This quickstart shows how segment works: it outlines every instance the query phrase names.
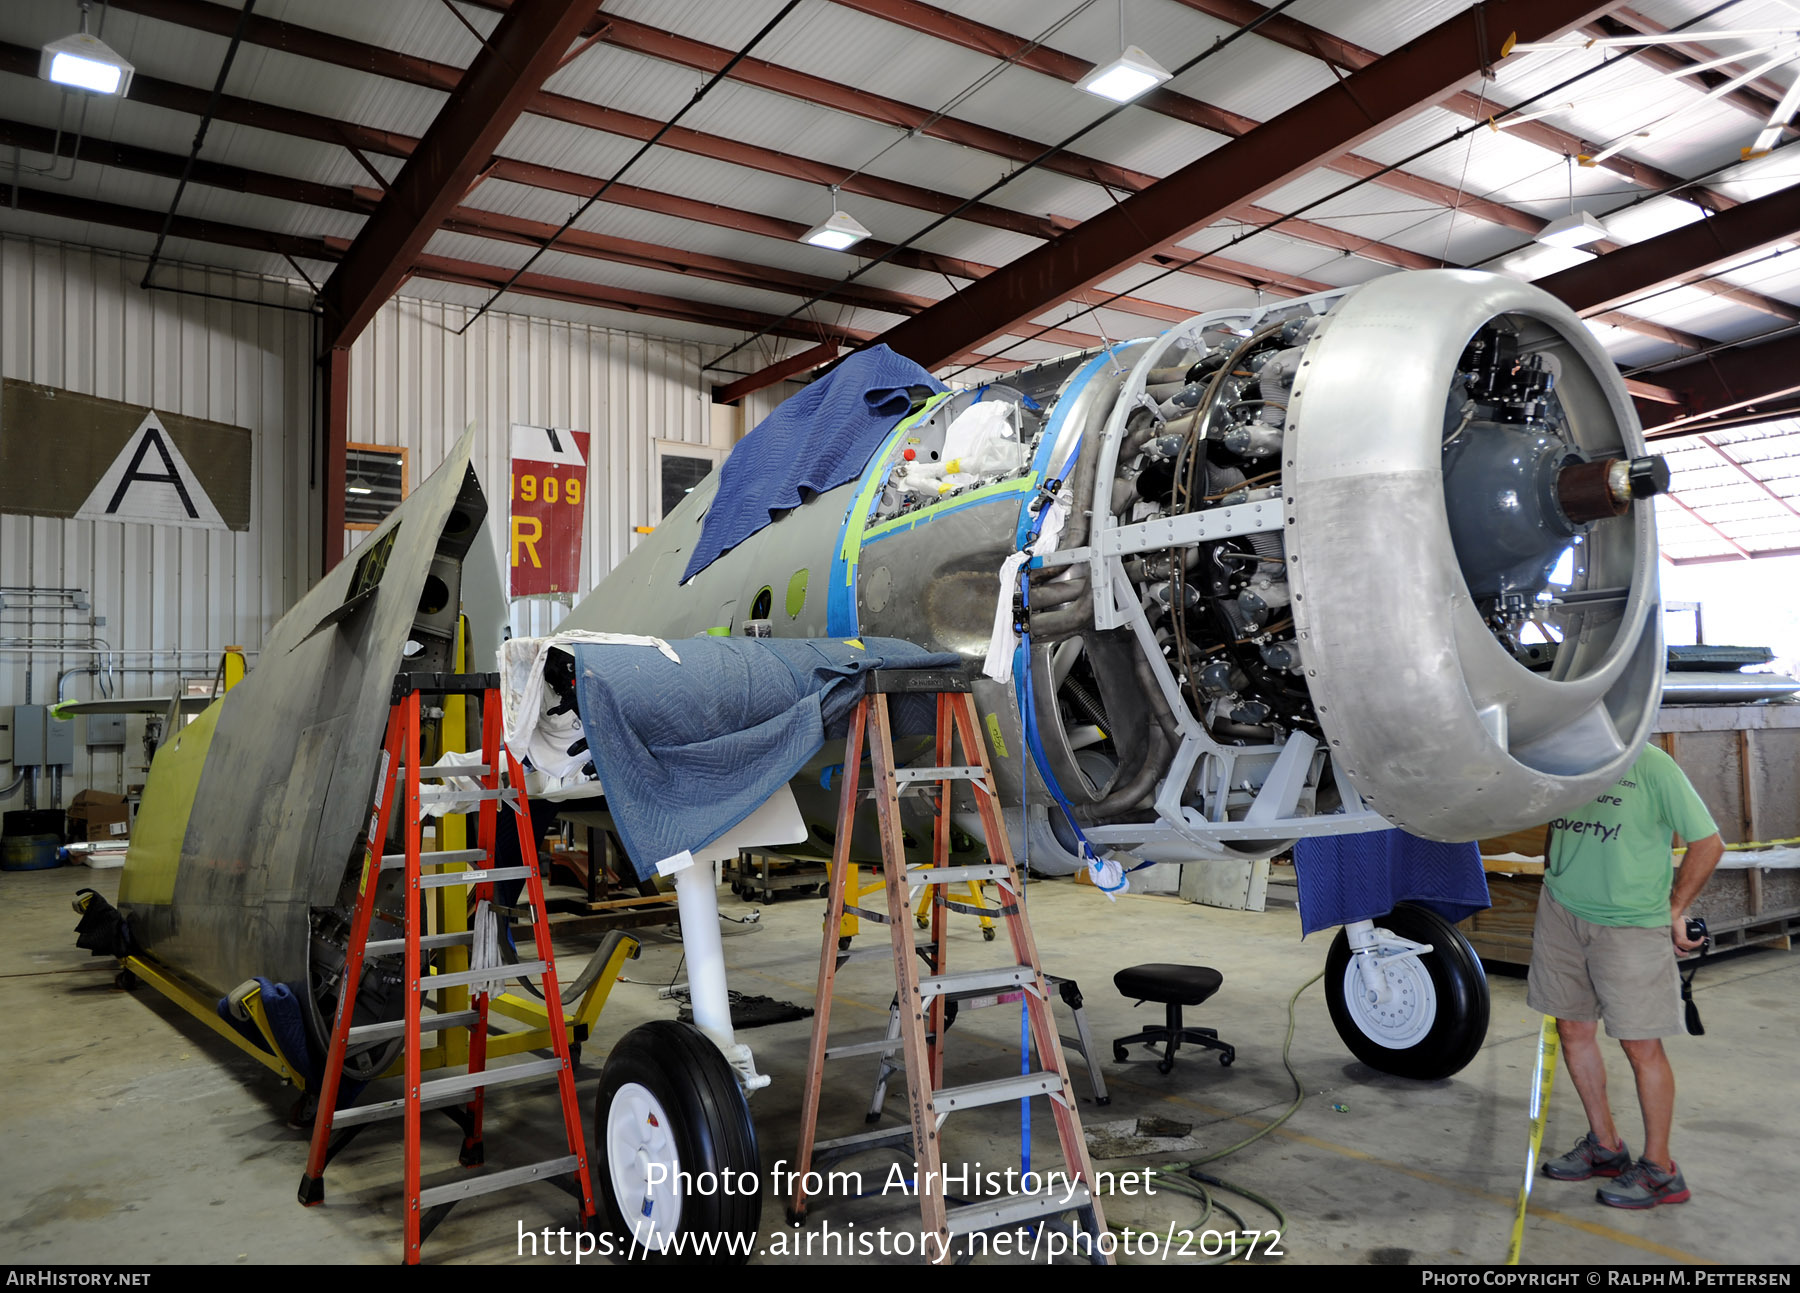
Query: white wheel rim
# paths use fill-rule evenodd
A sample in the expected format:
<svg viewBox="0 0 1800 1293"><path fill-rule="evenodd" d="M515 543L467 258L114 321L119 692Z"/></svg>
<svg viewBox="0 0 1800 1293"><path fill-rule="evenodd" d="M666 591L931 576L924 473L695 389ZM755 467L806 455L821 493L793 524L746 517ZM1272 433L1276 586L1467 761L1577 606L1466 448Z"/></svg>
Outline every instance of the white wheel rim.
<svg viewBox="0 0 1800 1293"><path fill-rule="evenodd" d="M1400 1050L1414 1046L1428 1034L1435 1020L1437 1009L1435 987L1429 974L1415 957L1396 958L1382 966L1389 990L1388 1001L1378 1003L1365 982L1356 958L1352 957L1344 972L1343 996L1352 1019L1363 1034L1386 1048Z"/></svg>
<svg viewBox="0 0 1800 1293"><path fill-rule="evenodd" d="M669 1117L656 1097L642 1085L628 1082L615 1093L607 1111L606 1132L607 1161L614 1197L627 1230L640 1247L655 1252L663 1251L680 1228L682 1203L679 1187L680 1163Z"/></svg>

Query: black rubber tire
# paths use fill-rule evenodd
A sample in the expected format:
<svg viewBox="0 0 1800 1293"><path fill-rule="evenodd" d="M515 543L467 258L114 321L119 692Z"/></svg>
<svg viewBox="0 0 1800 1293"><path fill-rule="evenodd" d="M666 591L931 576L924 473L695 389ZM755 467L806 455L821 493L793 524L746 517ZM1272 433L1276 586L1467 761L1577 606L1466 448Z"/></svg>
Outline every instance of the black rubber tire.
<svg viewBox="0 0 1800 1293"><path fill-rule="evenodd" d="M1352 955L1346 933L1340 929L1329 951L1324 979L1330 1015L1339 1035L1359 1060L1383 1072L1416 1080L1440 1080L1459 1072L1477 1055L1485 1039L1489 1018L1489 991L1484 971L1469 941L1449 922L1426 907L1404 902L1374 923L1402 938L1434 947L1421 961L1430 978L1437 998L1436 1015L1426 1035L1409 1047L1393 1048L1361 1031L1344 997L1344 980Z"/></svg>
<svg viewBox="0 0 1800 1293"><path fill-rule="evenodd" d="M617 1253L626 1254L632 1236L615 1196L608 1160L607 1112L616 1093L630 1082L648 1089L670 1118L681 1171L695 1177L705 1172L760 1175L760 1159L755 1130L746 1099L734 1073L719 1049L694 1027L670 1020L648 1022L626 1034L611 1050L602 1073L596 1104L592 1165L603 1221L619 1239ZM754 1250L762 1206L761 1188L682 1197L681 1232L689 1236L712 1233L731 1236L742 1252L668 1256L636 1249L639 1259L654 1263L726 1265L745 1264Z"/></svg>

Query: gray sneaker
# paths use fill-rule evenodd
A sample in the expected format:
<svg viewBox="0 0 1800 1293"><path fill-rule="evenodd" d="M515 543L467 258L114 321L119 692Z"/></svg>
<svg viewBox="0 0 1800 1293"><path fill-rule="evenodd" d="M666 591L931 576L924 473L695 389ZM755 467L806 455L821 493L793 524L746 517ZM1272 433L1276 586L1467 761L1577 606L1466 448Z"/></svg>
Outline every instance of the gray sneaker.
<svg viewBox="0 0 1800 1293"><path fill-rule="evenodd" d="M1553 1179L1568 1181L1586 1180L1595 1177L1619 1177L1633 1166L1627 1145L1622 1142L1617 1150L1608 1150L1590 1131L1581 1138L1570 1152L1558 1158L1545 1161L1542 1166L1543 1174Z"/></svg>
<svg viewBox="0 0 1800 1293"><path fill-rule="evenodd" d="M1609 1206L1628 1209L1648 1209L1659 1205L1685 1202L1692 1196L1676 1163L1671 1162L1670 1170L1666 1172L1641 1158L1620 1174L1615 1184L1596 1188L1597 1200Z"/></svg>

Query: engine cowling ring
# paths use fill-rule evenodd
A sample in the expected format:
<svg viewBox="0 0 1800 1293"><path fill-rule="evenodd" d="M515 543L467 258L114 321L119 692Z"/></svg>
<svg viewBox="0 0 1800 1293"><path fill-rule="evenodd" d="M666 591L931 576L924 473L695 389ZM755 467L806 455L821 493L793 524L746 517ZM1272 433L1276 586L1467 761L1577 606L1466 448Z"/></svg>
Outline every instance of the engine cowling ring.
<svg viewBox="0 0 1800 1293"><path fill-rule="evenodd" d="M1368 283L1335 308L1311 344L1294 385L1283 457L1289 574L1307 681L1332 754L1366 802L1393 823L1428 839L1466 839L1536 824L1601 792L1631 766L1655 716L1660 694L1662 651L1653 514L1647 505L1595 525L1584 546L1586 590L1617 589L1618 599L1576 610L1555 670L1547 675L1526 670L1498 641L1477 609L1453 550L1444 487L1445 405L1467 340L1502 316L1519 326L1522 345L1556 357L1559 395L1575 447L1591 458L1642 456L1643 436L1617 370L1577 315L1538 287L1492 276L1450 270L1403 275Z"/></svg>

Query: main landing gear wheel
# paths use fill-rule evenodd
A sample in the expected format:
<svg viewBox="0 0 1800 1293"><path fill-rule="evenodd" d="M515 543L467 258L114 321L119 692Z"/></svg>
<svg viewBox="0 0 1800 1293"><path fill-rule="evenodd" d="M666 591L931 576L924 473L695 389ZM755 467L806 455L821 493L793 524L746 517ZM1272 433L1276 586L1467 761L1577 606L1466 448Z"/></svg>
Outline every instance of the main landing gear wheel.
<svg viewBox="0 0 1800 1293"><path fill-rule="evenodd" d="M748 1260L758 1234L761 1209L760 1158L749 1107L733 1071L717 1048L694 1027L665 1019L636 1028L615 1044L602 1073L596 1108L593 1173L608 1224L620 1240L619 1253L629 1250L645 1260L701 1264L742 1264ZM722 1236L718 1249L734 1243L741 1251L694 1252L687 1247L697 1236ZM687 1187L703 1178L711 1188L705 1193Z"/></svg>
<svg viewBox="0 0 1800 1293"><path fill-rule="evenodd" d="M1433 950L1419 957L1388 958L1384 967L1391 994L1388 1002L1376 1002L1364 982L1345 931L1339 930L1328 955L1325 973L1328 1006L1336 1030L1358 1059L1383 1072L1419 1080L1436 1080L1456 1074L1476 1056L1485 1038L1489 1016L1489 992L1484 972L1471 946L1450 922L1429 909L1404 902L1374 924L1405 940L1431 946Z"/></svg>

